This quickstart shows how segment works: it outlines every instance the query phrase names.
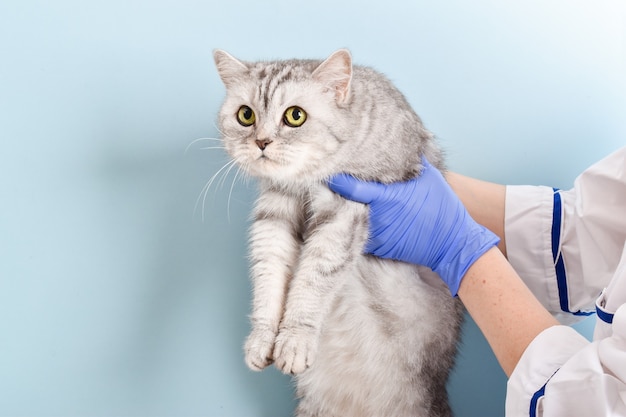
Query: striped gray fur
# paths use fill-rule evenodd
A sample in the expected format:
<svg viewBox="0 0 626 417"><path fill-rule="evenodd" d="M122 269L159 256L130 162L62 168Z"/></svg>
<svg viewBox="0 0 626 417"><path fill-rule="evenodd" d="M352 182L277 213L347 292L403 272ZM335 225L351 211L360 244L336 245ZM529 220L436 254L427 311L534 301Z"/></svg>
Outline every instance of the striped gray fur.
<svg viewBox="0 0 626 417"><path fill-rule="evenodd" d="M244 347L246 364L255 371L274 363L283 372L295 375L299 400L296 416L362 416L447 416L451 414L445 386L456 352L462 318L461 302L451 297L439 279L429 269L363 255L368 229L368 206L346 200L330 192L325 182L336 173L345 172L363 179L389 183L419 176L423 154L437 167L444 170L442 152L404 97L385 76L368 67L353 66L349 51L340 49L325 60L302 60L243 62L220 50L213 53L219 74L226 87L226 96L218 118L225 148L246 173L258 178L260 193L255 205L250 233L250 266L253 291L251 318L252 329ZM296 105L308 115L300 127L291 127L283 121L286 109ZM236 121L240 106L250 106L257 119L248 127ZM263 147L254 141L264 139Z"/></svg>

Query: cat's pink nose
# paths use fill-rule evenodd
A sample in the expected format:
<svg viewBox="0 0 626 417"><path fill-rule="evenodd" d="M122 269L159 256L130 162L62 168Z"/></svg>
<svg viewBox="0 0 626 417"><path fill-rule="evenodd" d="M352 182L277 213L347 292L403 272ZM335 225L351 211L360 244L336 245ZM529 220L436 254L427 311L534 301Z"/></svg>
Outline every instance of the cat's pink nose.
<svg viewBox="0 0 626 417"><path fill-rule="evenodd" d="M259 149L263 151L272 141L269 139L257 139L259 140L255 140L255 142L257 145Z"/></svg>

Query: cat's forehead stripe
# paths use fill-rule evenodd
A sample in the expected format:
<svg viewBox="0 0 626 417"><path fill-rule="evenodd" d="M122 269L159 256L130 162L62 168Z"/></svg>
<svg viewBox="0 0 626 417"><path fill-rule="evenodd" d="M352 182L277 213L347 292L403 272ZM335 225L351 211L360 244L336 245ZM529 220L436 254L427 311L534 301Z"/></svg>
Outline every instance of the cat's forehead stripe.
<svg viewBox="0 0 626 417"><path fill-rule="evenodd" d="M264 104L266 111L268 108L271 100L274 95L277 88L280 85L291 78L291 66L285 66L281 68L277 66L274 66L271 72L268 71L267 75L262 81L260 89L261 95L261 99Z"/></svg>
<svg viewBox="0 0 626 417"><path fill-rule="evenodd" d="M259 85L258 96L259 101L263 103L265 110L267 110L270 102L280 85L284 83L298 78L302 78L304 74L303 68L295 62L283 63L266 64L266 66L259 68L255 75L259 78L260 81Z"/></svg>

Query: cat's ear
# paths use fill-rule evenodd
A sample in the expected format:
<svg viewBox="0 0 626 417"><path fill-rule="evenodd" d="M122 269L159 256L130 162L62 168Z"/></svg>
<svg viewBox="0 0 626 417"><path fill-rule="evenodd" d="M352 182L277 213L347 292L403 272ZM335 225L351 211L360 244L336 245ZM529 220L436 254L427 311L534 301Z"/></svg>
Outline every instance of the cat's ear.
<svg viewBox="0 0 626 417"><path fill-rule="evenodd" d="M352 60L350 52L346 49L341 49L335 52L317 67L314 71L312 75L315 80L324 84L331 90L335 92L335 96L338 103L341 104L348 101L350 93L350 85L352 77Z"/></svg>
<svg viewBox="0 0 626 417"><path fill-rule="evenodd" d="M230 86L240 78L248 73L248 68L245 64L223 50L217 49L213 51L213 56L218 73L224 84L228 87Z"/></svg>

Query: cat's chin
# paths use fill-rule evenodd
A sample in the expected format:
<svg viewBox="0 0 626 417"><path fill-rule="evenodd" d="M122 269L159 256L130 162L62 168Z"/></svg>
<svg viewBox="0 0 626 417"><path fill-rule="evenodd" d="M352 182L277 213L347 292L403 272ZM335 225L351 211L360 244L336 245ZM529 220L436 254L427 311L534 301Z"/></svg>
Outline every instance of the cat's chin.
<svg viewBox="0 0 626 417"><path fill-rule="evenodd" d="M246 166L252 175L259 178L270 179L282 176L281 172L286 170L288 168L281 164L271 159L264 156L261 156Z"/></svg>
<svg viewBox="0 0 626 417"><path fill-rule="evenodd" d="M278 185L302 185L305 183L310 183L313 176L310 172L305 172L294 164L282 164L266 157L262 157L247 166L250 174L255 177L269 181Z"/></svg>

